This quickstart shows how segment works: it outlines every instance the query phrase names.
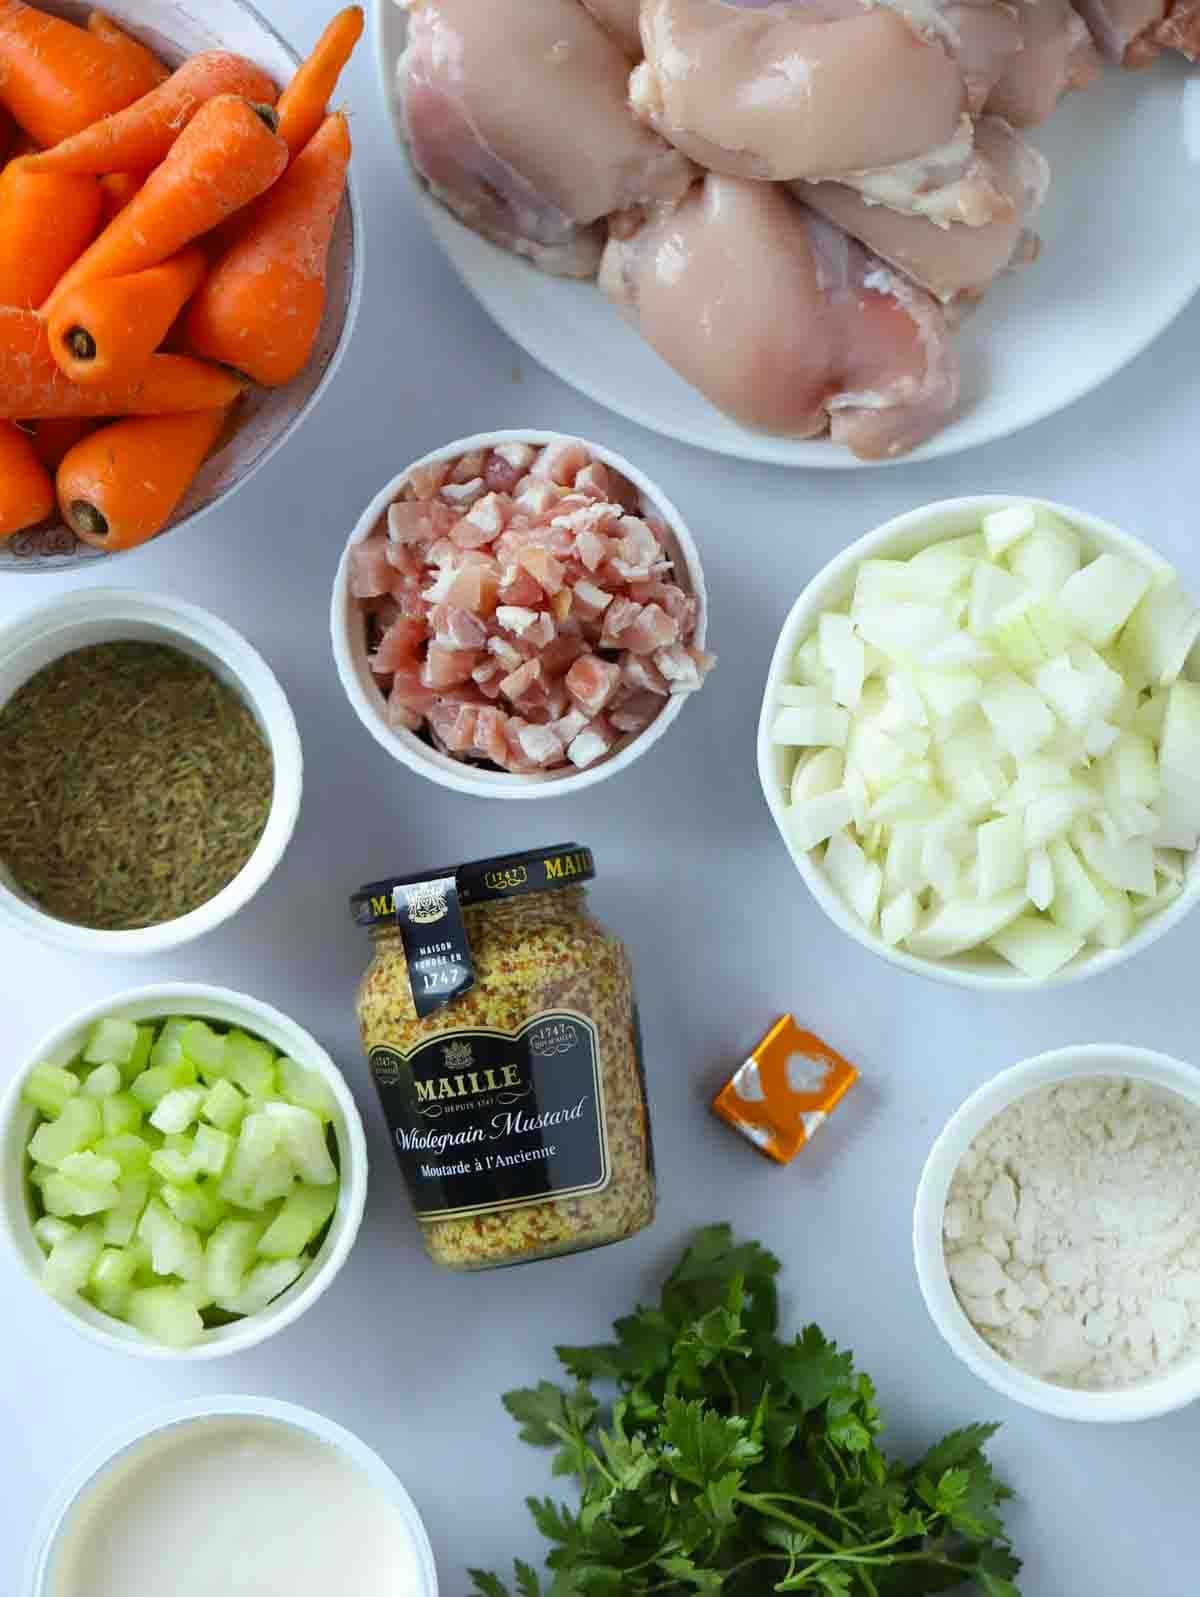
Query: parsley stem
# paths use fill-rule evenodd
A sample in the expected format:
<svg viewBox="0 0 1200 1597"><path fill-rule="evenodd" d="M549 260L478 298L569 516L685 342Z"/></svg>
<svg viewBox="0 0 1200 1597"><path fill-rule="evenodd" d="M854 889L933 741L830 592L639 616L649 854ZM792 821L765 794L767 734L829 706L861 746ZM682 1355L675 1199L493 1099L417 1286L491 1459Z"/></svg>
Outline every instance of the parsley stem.
<svg viewBox="0 0 1200 1597"><path fill-rule="evenodd" d="M836 1549L842 1545L807 1522L771 1505L756 1494L746 1493L738 1493L734 1500L755 1509L764 1516L785 1524L792 1528L803 1532L828 1547Z"/></svg>
<svg viewBox="0 0 1200 1597"><path fill-rule="evenodd" d="M741 1493L738 1501L756 1505L767 1502L780 1502L791 1503L803 1508L820 1512L836 1519L851 1529L858 1529L854 1521L847 1515L831 1504L784 1493Z"/></svg>

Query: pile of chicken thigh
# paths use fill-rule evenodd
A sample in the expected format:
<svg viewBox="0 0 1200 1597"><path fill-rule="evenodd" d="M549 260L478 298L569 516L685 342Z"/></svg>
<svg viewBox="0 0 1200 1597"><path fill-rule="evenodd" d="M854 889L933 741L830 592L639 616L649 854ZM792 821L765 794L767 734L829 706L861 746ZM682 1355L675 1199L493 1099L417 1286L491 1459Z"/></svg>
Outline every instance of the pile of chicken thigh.
<svg viewBox="0 0 1200 1597"><path fill-rule="evenodd" d="M828 435L863 459L891 458L915 447L952 419L960 388L952 325L1000 273L1035 259L1039 242L1030 225L1049 186L1049 165L1021 134L1047 120L1064 94L1095 82L1104 59L1133 68L1169 49L1200 58L1200 0L401 0L409 12L408 46L398 72L411 158L429 190L471 228L551 274L594 280L661 357L722 411L747 427L797 439Z"/></svg>

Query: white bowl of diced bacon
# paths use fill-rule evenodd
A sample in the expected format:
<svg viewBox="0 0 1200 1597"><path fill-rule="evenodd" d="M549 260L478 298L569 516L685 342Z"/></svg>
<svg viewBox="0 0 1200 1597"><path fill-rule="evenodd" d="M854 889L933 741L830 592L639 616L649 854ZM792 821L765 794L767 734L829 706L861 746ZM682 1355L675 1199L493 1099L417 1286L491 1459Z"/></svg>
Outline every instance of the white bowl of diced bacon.
<svg viewBox="0 0 1200 1597"><path fill-rule="evenodd" d="M396 759L441 785L472 795L511 798L549 797L599 782L633 763L665 734L714 662L705 651L707 600L698 551L677 510L653 483L622 457L600 446L554 433L522 430L477 435L436 450L394 477L368 506L348 542L335 581L331 621L334 654L343 685L363 725Z"/></svg>

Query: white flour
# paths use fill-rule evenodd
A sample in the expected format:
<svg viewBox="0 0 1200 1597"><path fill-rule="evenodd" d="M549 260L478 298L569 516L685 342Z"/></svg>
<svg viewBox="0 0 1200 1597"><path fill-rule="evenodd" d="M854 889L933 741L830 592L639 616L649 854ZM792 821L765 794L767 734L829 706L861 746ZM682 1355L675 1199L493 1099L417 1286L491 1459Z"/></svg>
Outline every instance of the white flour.
<svg viewBox="0 0 1200 1597"><path fill-rule="evenodd" d="M1006 1109L979 1134L953 1177L943 1223L947 1265L960 1302L976 1328L1006 1360L1042 1378L1076 1388L1113 1390L1139 1383L1200 1349L1200 1110L1176 1094L1125 1078L1086 1078L1039 1089Z"/></svg>

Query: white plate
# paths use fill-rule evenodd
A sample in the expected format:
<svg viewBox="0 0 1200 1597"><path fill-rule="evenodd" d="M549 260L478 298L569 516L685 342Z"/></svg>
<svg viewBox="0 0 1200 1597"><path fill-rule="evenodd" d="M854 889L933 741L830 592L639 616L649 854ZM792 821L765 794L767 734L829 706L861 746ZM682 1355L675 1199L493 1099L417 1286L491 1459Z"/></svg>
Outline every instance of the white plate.
<svg viewBox="0 0 1200 1597"><path fill-rule="evenodd" d="M959 333L964 389L960 419L904 459L934 459L1003 437L1054 413L1100 385L1147 346L1182 309L1200 285L1200 78L1175 60L1163 61L1145 73L1108 71L1102 85L1068 99L1050 125L1034 136L1054 168L1054 183L1038 227L1045 243L1041 259L1025 272L1002 280ZM725 417L663 363L593 286L548 277L470 232L428 196L413 177L413 183L435 235L466 285L501 327L536 359L585 394L652 430L718 453L774 463L832 469L861 469L864 463L826 441L797 441L752 432ZM405 16L393 0L376 0L376 45L383 89L398 137L403 134L392 88L404 37Z"/></svg>

